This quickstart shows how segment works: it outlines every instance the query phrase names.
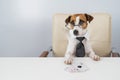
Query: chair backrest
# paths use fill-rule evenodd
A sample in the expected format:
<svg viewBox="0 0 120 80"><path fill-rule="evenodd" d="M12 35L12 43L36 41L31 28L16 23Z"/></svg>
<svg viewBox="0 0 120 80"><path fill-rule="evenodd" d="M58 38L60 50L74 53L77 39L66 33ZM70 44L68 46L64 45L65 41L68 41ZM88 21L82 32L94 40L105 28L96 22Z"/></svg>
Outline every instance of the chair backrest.
<svg viewBox="0 0 120 80"><path fill-rule="evenodd" d="M109 55L111 51L111 16L109 14L105 13L91 13L93 14L89 14L91 15L95 18L93 20L88 26L88 30L90 34L90 42L92 47L96 54L100 55L98 56L102 56L104 57ZM52 38L52 45L54 53L54 54L56 57L60 57L64 56L66 49L68 43L66 34L69 32L65 29L65 19L71 14L55 14L53 18L53 27L52 31L53 29L52 33L53 31Z"/></svg>

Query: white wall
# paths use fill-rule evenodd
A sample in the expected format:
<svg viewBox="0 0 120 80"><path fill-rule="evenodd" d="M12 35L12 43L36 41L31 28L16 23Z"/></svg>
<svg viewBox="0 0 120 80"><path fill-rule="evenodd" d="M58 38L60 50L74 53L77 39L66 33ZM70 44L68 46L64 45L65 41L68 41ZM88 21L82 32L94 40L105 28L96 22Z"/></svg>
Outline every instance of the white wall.
<svg viewBox="0 0 120 80"><path fill-rule="evenodd" d="M26 57L35 56L39 56L42 51L47 49L51 45L52 39L51 41L52 29L52 16L56 13L85 13L102 12L106 12L112 15L112 46L114 49L114 51L120 52L120 36L119 38L120 30L120 20L119 16L120 12L119 8L120 6L120 1L118 0L94 0L0 0L0 56L28 56Z"/></svg>

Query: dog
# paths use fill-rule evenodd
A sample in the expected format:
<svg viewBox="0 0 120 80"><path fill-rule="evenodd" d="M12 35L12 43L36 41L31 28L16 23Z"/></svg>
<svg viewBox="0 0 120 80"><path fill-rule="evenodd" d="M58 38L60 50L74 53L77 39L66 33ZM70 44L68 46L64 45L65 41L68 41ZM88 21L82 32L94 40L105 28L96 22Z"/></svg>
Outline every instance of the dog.
<svg viewBox="0 0 120 80"><path fill-rule="evenodd" d="M89 36L87 28L88 27L88 23L90 23L94 18L94 17L90 15L85 13L86 14L75 14L68 16L65 20L66 25L64 26L69 30L68 33L68 42L67 49L65 53L65 64L72 64L73 60L74 56L75 58L77 44L80 42L80 41L75 38L79 37L83 37L85 38L82 42L84 45L85 51L85 55L87 55L93 59L93 60L98 61L100 60L100 57L97 55L96 55L91 46L89 42ZM81 54L80 52L79 54Z"/></svg>

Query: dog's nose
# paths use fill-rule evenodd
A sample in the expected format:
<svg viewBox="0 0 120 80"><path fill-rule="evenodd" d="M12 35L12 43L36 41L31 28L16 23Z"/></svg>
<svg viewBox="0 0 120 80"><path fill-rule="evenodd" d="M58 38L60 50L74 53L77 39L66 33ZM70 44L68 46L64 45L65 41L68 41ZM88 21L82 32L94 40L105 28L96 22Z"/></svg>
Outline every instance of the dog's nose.
<svg viewBox="0 0 120 80"><path fill-rule="evenodd" d="M74 35L78 35L78 30L74 30L73 33Z"/></svg>

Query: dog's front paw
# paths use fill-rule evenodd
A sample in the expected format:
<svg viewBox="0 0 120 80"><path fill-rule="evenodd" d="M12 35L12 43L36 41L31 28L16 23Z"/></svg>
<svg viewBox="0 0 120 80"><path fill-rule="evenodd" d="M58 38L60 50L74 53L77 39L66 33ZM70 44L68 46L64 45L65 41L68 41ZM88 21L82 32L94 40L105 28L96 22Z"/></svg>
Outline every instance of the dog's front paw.
<svg viewBox="0 0 120 80"><path fill-rule="evenodd" d="M100 60L100 57L97 55L92 55L90 56L93 60L98 61Z"/></svg>
<svg viewBox="0 0 120 80"><path fill-rule="evenodd" d="M69 59L65 59L64 63L69 65L72 64L73 60L72 58L67 58Z"/></svg>

